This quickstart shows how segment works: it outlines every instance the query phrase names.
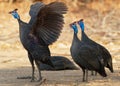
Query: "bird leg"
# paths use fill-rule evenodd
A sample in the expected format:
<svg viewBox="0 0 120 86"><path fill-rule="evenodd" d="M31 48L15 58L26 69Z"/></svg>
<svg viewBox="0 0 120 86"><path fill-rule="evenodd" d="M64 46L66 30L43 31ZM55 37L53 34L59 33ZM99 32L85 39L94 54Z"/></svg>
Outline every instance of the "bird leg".
<svg viewBox="0 0 120 86"><path fill-rule="evenodd" d="M39 61L35 61L36 64L38 69L39 75L39 79L37 80L38 82L43 80L42 79L40 68L40 62Z"/></svg>
<svg viewBox="0 0 120 86"><path fill-rule="evenodd" d="M93 76L94 75L94 71L91 71L91 75Z"/></svg>
<svg viewBox="0 0 120 86"><path fill-rule="evenodd" d="M35 77L34 78L34 73L35 67L34 66L34 62L32 58L32 56L28 51L28 54L29 60L32 66L32 78L31 76L21 77L17 77L17 79L31 79L31 82L34 81Z"/></svg>
<svg viewBox="0 0 120 86"><path fill-rule="evenodd" d="M92 76L94 75L97 76L97 72L96 71L95 72L92 69L91 74ZM94 74L95 73L95 74Z"/></svg>
<svg viewBox="0 0 120 86"><path fill-rule="evenodd" d="M44 80L41 75L40 66L40 61L35 61L36 64L38 69L39 75L39 79L37 81L39 82L39 86L40 85L46 81L45 77Z"/></svg>
<svg viewBox="0 0 120 86"><path fill-rule="evenodd" d="M97 76L97 72L95 70L95 76Z"/></svg>
<svg viewBox="0 0 120 86"><path fill-rule="evenodd" d="M82 69L83 73L83 82L85 82L85 71L86 70Z"/></svg>
<svg viewBox="0 0 120 86"><path fill-rule="evenodd" d="M94 74L96 77L97 73L96 71L94 72L95 71L91 71L91 73L92 77Z"/></svg>
<svg viewBox="0 0 120 86"><path fill-rule="evenodd" d="M35 79L34 73L35 71L34 60L33 61L32 56L28 51L28 54L29 60L32 66L32 74L31 81L32 83Z"/></svg>
<svg viewBox="0 0 120 86"><path fill-rule="evenodd" d="M86 83L88 80L88 69L86 69Z"/></svg>
<svg viewBox="0 0 120 86"><path fill-rule="evenodd" d="M34 72L35 71L34 62L32 64L32 76L31 81L32 83L35 79Z"/></svg>

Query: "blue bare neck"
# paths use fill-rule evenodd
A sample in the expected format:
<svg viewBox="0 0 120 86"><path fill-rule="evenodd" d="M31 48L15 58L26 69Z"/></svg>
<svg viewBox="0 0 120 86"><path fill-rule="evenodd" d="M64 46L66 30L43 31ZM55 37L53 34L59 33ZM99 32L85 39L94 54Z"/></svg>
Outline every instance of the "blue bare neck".
<svg viewBox="0 0 120 86"><path fill-rule="evenodd" d="M19 15L15 10L12 14L12 16L16 19L20 19L20 16Z"/></svg>
<svg viewBox="0 0 120 86"><path fill-rule="evenodd" d="M75 34L79 33L78 32L77 26L75 24L71 26L74 31Z"/></svg>
<svg viewBox="0 0 120 86"><path fill-rule="evenodd" d="M83 21L79 21L78 23L82 31L84 32L84 22Z"/></svg>

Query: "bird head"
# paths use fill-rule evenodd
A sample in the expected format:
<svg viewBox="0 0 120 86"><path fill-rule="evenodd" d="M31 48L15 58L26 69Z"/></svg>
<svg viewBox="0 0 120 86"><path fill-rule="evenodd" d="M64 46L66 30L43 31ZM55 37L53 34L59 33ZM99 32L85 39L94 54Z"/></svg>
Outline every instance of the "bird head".
<svg viewBox="0 0 120 86"><path fill-rule="evenodd" d="M76 22L74 22L70 24L70 26L74 31L74 33L78 33L78 31L77 27Z"/></svg>
<svg viewBox="0 0 120 86"><path fill-rule="evenodd" d="M84 30L84 24L83 19L80 19L78 22L78 24L80 27L83 32Z"/></svg>
<svg viewBox="0 0 120 86"><path fill-rule="evenodd" d="M18 9L14 9L14 10L9 12L9 14L10 14L16 19L20 19L20 17L17 12Z"/></svg>

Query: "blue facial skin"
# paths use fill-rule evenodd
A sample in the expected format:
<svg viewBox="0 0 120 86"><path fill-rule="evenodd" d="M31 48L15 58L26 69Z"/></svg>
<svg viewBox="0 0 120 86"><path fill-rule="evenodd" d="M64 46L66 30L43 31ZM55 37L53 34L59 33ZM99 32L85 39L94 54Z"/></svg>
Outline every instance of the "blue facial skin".
<svg viewBox="0 0 120 86"><path fill-rule="evenodd" d="M11 13L15 19L20 19L20 18L17 12L15 11L14 11Z"/></svg>
<svg viewBox="0 0 120 86"><path fill-rule="evenodd" d="M84 22L83 21L79 21L78 23L82 31L84 31Z"/></svg>
<svg viewBox="0 0 120 86"><path fill-rule="evenodd" d="M74 32L74 33L78 33L78 30L76 24L72 24L71 27L73 28Z"/></svg>

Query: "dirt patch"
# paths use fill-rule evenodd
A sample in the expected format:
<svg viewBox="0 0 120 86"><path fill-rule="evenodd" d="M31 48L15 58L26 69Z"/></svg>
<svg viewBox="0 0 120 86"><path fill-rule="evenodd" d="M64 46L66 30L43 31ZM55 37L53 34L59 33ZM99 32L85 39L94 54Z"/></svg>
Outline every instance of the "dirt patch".
<svg viewBox="0 0 120 86"><path fill-rule="evenodd" d="M118 59L114 59L113 65L114 67L114 73L111 73L106 67L107 75L109 75L105 78L104 78L99 75L95 76L91 76L91 71L89 74L88 82L82 82L82 70L72 70L54 71L42 71L42 75L46 80L46 82L41 85L44 86L107 86L118 86L120 84L119 79L120 81L120 59L116 58ZM28 54L23 53L25 51L19 50L17 55L16 52L9 51L10 55L9 54L4 52L0 57L1 57L0 62L0 86L39 86L39 82L30 82L30 79L17 79L17 77L26 76L31 76L31 66L28 60L27 55ZM38 72L36 68L36 77L38 77ZM16 56L13 55L16 54ZM21 55L22 52L23 54Z"/></svg>

